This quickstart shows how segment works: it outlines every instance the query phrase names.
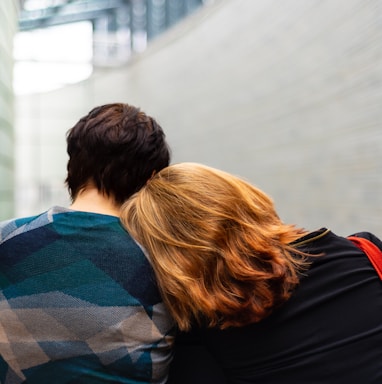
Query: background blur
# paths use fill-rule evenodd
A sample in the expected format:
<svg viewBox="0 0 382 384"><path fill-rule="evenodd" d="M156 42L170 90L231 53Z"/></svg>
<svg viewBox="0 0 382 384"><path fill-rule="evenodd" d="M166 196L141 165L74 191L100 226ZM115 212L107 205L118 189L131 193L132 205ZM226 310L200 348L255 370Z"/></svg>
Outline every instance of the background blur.
<svg viewBox="0 0 382 384"><path fill-rule="evenodd" d="M165 131L173 152L173 162L188 161L200 162L232 172L249 180L272 196L283 220L312 230L325 225L343 236L359 230L368 230L382 236L382 0L217 0L213 1L153 0L29 0L1 0L0 8L0 219L36 214L54 205L68 205L68 198L64 183L67 162L65 136L67 130L96 105L119 101L134 104L157 119Z"/></svg>

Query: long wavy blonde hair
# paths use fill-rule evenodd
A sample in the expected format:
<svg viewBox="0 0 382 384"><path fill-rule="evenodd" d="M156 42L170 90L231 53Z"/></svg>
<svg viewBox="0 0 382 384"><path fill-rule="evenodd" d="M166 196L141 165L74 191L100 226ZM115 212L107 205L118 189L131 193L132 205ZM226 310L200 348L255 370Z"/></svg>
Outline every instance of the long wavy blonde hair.
<svg viewBox="0 0 382 384"><path fill-rule="evenodd" d="M273 202L265 193L243 180L225 172L195 163L181 163L167 167L154 176L144 187L123 205L121 213L122 224L146 250L152 262L164 300L181 330L188 330L193 322L223 329L230 326L240 326L259 321L269 315L273 309L288 299L299 280L299 273L306 265L303 255L288 244L301 236L305 231L294 226L283 224L276 213Z"/></svg>

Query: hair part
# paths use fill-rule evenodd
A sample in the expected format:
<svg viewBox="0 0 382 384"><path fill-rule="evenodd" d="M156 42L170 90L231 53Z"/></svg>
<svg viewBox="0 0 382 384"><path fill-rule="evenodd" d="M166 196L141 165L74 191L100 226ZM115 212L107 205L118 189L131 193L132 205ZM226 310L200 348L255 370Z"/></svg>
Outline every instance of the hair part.
<svg viewBox="0 0 382 384"><path fill-rule="evenodd" d="M244 180L219 170L193 163L183 163L167 167L152 178L146 186L122 206L121 219L126 228L149 253L164 300L181 330L188 330L193 322L223 329L230 326L241 326L262 320L288 299L299 281L299 272L307 266L303 254L288 244L307 232L282 223L275 210L273 202L269 196Z"/></svg>
<svg viewBox="0 0 382 384"><path fill-rule="evenodd" d="M159 124L151 117L147 115L138 108L128 104L118 103L113 103L94 108L85 116L80 119L67 133L67 152L69 156L66 182L72 200L74 200L80 191L89 185L93 185L102 193L114 199L116 203L121 204L134 193L139 190L154 173L167 166L170 160L170 151L165 139L165 135Z"/></svg>

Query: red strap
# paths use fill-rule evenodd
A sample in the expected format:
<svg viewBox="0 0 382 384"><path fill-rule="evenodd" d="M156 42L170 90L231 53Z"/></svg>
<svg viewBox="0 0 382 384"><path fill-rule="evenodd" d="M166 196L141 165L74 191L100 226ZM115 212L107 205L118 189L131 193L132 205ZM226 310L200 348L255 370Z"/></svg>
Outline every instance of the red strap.
<svg viewBox="0 0 382 384"><path fill-rule="evenodd" d="M350 236L347 238L351 241L367 255L378 274L382 281L382 252L375 244L368 240L364 238L354 236Z"/></svg>

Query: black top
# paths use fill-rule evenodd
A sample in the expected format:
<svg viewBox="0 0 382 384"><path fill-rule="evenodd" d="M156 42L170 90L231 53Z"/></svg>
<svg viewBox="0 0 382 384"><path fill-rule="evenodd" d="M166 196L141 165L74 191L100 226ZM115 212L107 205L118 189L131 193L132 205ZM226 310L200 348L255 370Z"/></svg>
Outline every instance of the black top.
<svg viewBox="0 0 382 384"><path fill-rule="evenodd" d="M365 384L382 383L382 283L366 255L347 239L336 235L327 229L322 229L305 236L294 243L299 249L313 255L324 254L318 257L313 257L311 266L301 279L300 283L290 299L265 320L252 325L224 330L209 329L205 330L197 329L188 334L181 334L178 339L178 353L174 361L170 383L189 384L222 384L226 382L232 384L247 384L251 383L272 384L315 384ZM382 251L382 242L372 234L364 232L355 235L371 239ZM224 373L225 379L211 358L208 353L213 356ZM202 346L208 347L206 352Z"/></svg>

